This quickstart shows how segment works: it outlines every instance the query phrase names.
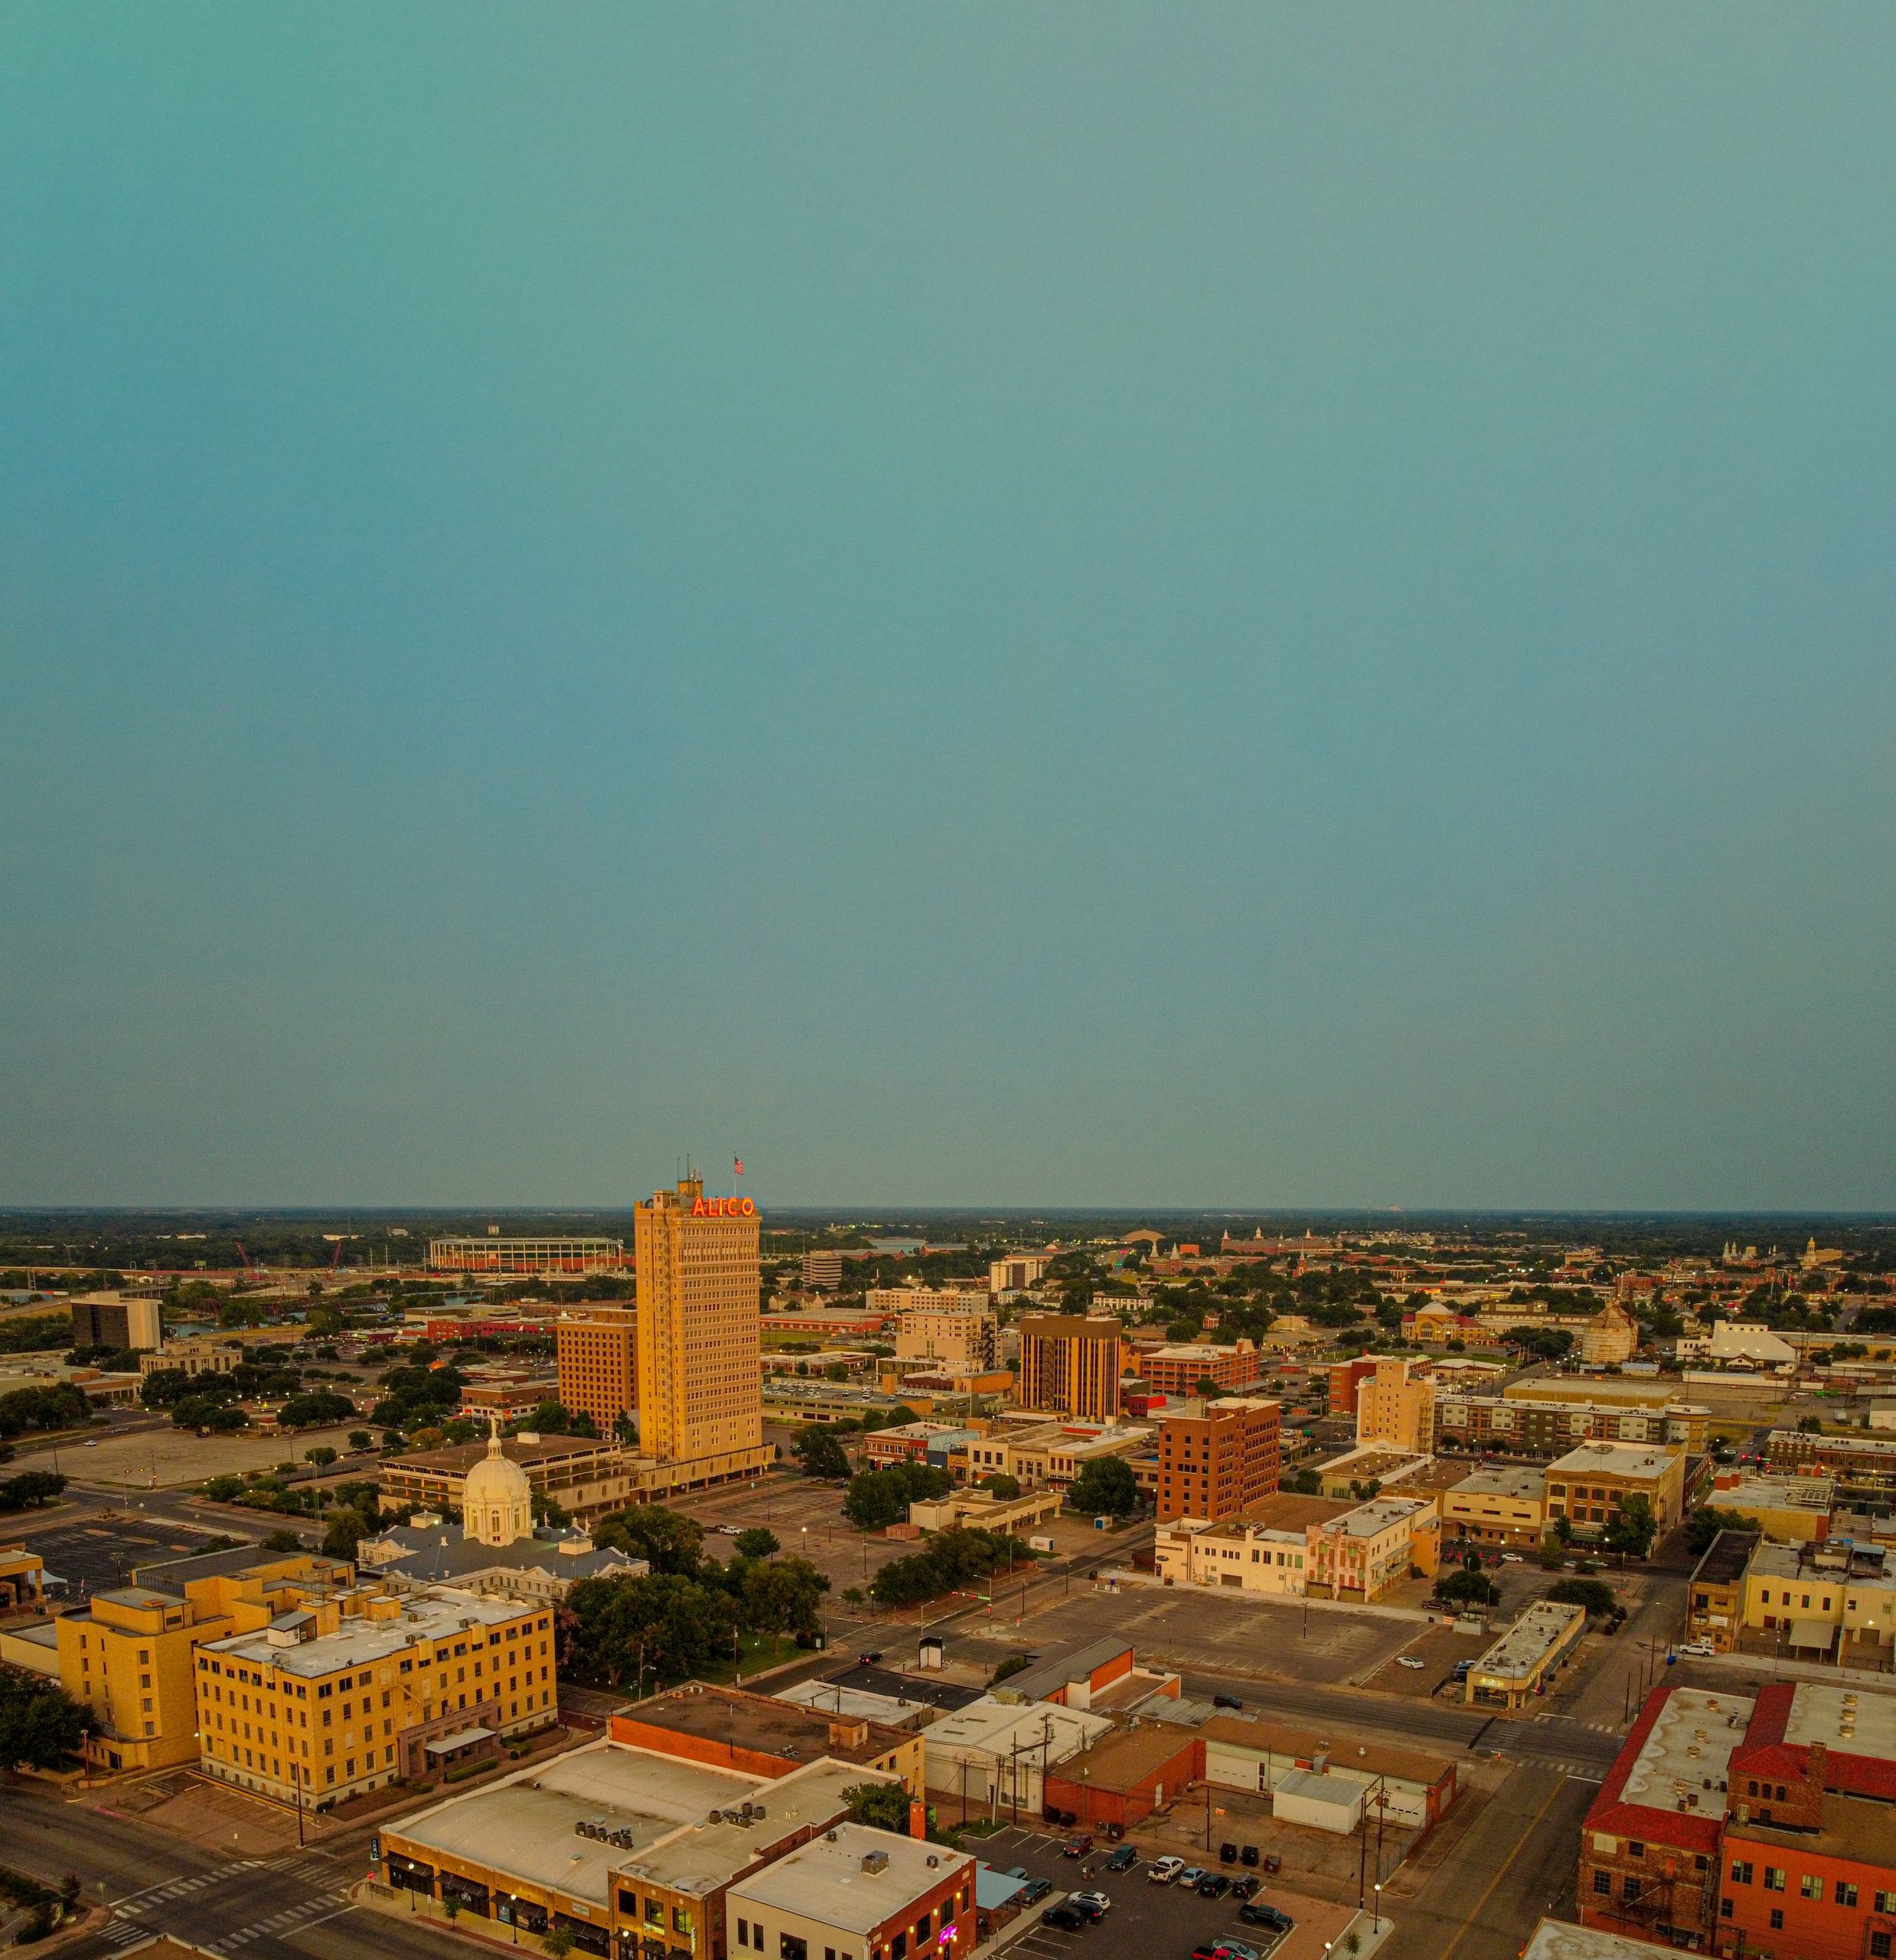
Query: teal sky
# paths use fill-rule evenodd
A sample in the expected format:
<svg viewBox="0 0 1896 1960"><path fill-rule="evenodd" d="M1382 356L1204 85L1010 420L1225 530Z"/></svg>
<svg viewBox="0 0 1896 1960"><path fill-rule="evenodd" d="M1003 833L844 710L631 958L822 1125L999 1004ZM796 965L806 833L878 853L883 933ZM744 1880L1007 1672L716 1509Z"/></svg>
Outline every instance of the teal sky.
<svg viewBox="0 0 1896 1960"><path fill-rule="evenodd" d="M623 1203L692 1151L712 1167L741 1152L765 1202L1896 1208L1896 14L1887 6L361 5L15 5L0 13L0 1203Z"/></svg>

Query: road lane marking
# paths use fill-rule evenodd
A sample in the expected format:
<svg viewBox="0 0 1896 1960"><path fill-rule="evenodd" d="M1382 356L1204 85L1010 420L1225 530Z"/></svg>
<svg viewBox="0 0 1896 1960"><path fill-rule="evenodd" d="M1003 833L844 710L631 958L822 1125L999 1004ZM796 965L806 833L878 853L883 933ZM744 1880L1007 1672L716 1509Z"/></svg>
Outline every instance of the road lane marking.
<svg viewBox="0 0 1896 1960"><path fill-rule="evenodd" d="M1550 1791L1541 1807L1516 1840L1515 1844L1466 1918L1455 1938L1443 1952L1439 1960L1452 1960L1452 1956L1477 1924L1480 1915L1529 1839L1534 1830L1551 1808L1556 1797L1562 1794L1563 1785L1557 1783Z"/></svg>

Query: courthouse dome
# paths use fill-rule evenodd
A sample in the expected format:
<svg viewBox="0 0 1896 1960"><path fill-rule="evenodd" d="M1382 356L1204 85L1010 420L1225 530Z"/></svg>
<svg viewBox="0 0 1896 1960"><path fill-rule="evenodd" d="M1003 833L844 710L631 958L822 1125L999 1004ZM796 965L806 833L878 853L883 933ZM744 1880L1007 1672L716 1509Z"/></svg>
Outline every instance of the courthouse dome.
<svg viewBox="0 0 1896 1960"><path fill-rule="evenodd" d="M468 1469L465 1481L462 1504L464 1537L491 1546L504 1546L531 1536L531 1488L525 1471L504 1455L497 1416L492 1420L487 1455Z"/></svg>

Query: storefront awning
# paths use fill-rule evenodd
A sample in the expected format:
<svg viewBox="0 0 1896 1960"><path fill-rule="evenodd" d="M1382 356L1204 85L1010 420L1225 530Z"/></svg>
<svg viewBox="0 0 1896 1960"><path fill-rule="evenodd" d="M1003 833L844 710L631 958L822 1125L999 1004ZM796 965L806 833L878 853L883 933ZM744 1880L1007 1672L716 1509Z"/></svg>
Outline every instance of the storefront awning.
<svg viewBox="0 0 1896 1960"><path fill-rule="evenodd" d="M1795 1621L1791 1623L1787 1645L1794 1648L1813 1648L1826 1651L1834 1644L1838 1630L1835 1625L1827 1622Z"/></svg>

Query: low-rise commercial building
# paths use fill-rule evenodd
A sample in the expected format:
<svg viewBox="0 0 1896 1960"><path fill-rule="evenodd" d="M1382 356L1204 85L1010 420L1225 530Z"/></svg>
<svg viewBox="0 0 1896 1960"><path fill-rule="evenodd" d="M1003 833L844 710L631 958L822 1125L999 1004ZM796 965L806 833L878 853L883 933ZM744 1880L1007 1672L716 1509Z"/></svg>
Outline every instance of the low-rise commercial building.
<svg viewBox="0 0 1896 1960"><path fill-rule="evenodd" d="M1718 1531L1695 1568L1688 1586L1686 1634L1688 1640L1707 1642L1721 1654L1737 1651L1744 1621L1746 1575L1752 1556L1761 1542L1759 1533L1727 1529Z"/></svg>
<svg viewBox="0 0 1896 1960"><path fill-rule="evenodd" d="M203 1374L232 1372L243 1361L242 1341L233 1335L186 1335L173 1338L160 1348L144 1350L138 1357L141 1376L175 1370L194 1377Z"/></svg>
<svg viewBox="0 0 1896 1960"><path fill-rule="evenodd" d="M613 1440L524 1432L503 1440L504 1455L524 1471L534 1494L551 1499L574 1520L588 1522L657 1495L658 1466ZM383 1498L391 1507L408 1504L429 1512L458 1514L462 1511L468 1474L488 1454L484 1441L384 1459L377 1475Z"/></svg>
<svg viewBox="0 0 1896 1960"><path fill-rule="evenodd" d="M959 1710L941 1715L927 1730L926 1772L929 1787L956 1820L975 1818L1038 1820L1043 1811L1047 1774L1112 1731L1113 1722L1108 1715L1054 1703L989 1695Z"/></svg>
<svg viewBox="0 0 1896 1960"><path fill-rule="evenodd" d="M1614 1441L1679 1447L1696 1456L1704 1452L1712 1413L1705 1405L1669 1399L1656 1407L1597 1400L1570 1391L1565 1397L1546 1395L1529 1399L1457 1390L1438 1396L1436 1416L1441 1447L1473 1450L1506 1449L1536 1455L1555 1455L1584 1440Z"/></svg>
<svg viewBox="0 0 1896 1960"><path fill-rule="evenodd" d="M1307 1589L1317 1596L1369 1604L1412 1575L1433 1576L1440 1568L1440 1521L1432 1502L1379 1496L1307 1534Z"/></svg>
<svg viewBox="0 0 1896 1960"><path fill-rule="evenodd" d="M916 1501L909 1506L909 1521L925 1531L940 1531L961 1526L1018 1537L1030 1534L1059 1516L1065 1505L1060 1492L1045 1490L1024 1494L1018 1499L1000 1499L981 1491L958 1491L941 1499Z"/></svg>
<svg viewBox="0 0 1896 1960"><path fill-rule="evenodd" d="M1300 1773L1332 1776L1355 1786L1358 1802L1371 1816L1398 1829L1428 1831L1447 1812L1457 1794L1457 1772L1454 1761L1423 1751L1358 1743L1342 1751L1317 1731L1265 1720L1220 1715L1204 1723L1199 1732L1205 1743L1204 1775L1216 1787L1274 1795L1286 1777Z"/></svg>
<svg viewBox="0 0 1896 1960"><path fill-rule="evenodd" d="M1755 1546L1744 1575L1741 1645L1754 1651L1823 1656L1875 1668L1885 1664L1896 1630L1896 1550L1839 1537L1819 1544L1782 1544L1764 1541Z"/></svg>
<svg viewBox="0 0 1896 1960"><path fill-rule="evenodd" d="M1466 1678L1465 1697L1469 1704L1513 1711L1542 1694L1578 1645L1585 1632L1586 1615L1583 1607L1542 1600L1530 1606L1472 1665Z"/></svg>
<svg viewBox="0 0 1896 1960"><path fill-rule="evenodd" d="M733 1688L693 1681L662 1694L647 1697L612 1717L609 1733L617 1742L699 1762L777 1779L822 1756L898 1779L911 1796L920 1795L925 1784L925 1750L919 1730Z"/></svg>
<svg viewBox="0 0 1896 1960"><path fill-rule="evenodd" d="M1863 1432L1826 1435L1800 1430L1774 1429L1769 1435L1766 1459L1772 1470L1829 1475L1849 1490L1896 1491L1896 1438Z"/></svg>
<svg viewBox="0 0 1896 1960"><path fill-rule="evenodd" d="M1819 1543L1828 1537L1836 1489L1834 1480L1822 1475L1768 1477L1724 1471L1716 1474L1706 1504L1719 1510L1738 1513L1765 1537L1780 1543Z"/></svg>
<svg viewBox="0 0 1896 1960"><path fill-rule="evenodd" d="M1582 1445L1549 1465L1547 1472L1547 1512L1549 1524L1564 1515L1583 1537L1602 1530L1620 1515L1629 1498L1644 1498L1662 1535L1680 1521L1683 1511L1685 1452L1682 1450L1646 1448L1600 1442Z"/></svg>
<svg viewBox="0 0 1896 1960"><path fill-rule="evenodd" d="M733 1885L847 1819L847 1788L883 1780L876 1771L824 1757L776 1778L699 1762L684 1755L636 1747L608 1738L489 1783L382 1828L379 1841L388 1883L431 1900L455 1899L462 1911L537 1934L564 1931L579 1951L614 1960L726 1960L739 1949L727 1919L727 1896Z"/></svg>
<svg viewBox="0 0 1896 1960"><path fill-rule="evenodd" d="M1531 1545L1539 1543L1545 1525L1547 1475L1539 1468L1503 1465L1477 1470L1443 1494L1440 1505L1445 1535L1452 1540L1503 1545Z"/></svg>
<svg viewBox="0 0 1896 1960"><path fill-rule="evenodd" d="M729 1886L726 1909L739 1955L747 1950L755 1960L811 1960L817 1953L845 1960L903 1960L904 1955L960 1960L977 1945L974 1858L939 1846L845 1822L811 1839Z"/></svg>
<svg viewBox="0 0 1896 1960"><path fill-rule="evenodd" d="M1599 1932L1701 1951L1709 1949L1716 1916L1717 1874L1731 1756L1742 1742L1755 1704L1742 1695L1662 1686L1649 1696L1586 1818L1581 1834L1577 1903L1582 1926Z"/></svg>

